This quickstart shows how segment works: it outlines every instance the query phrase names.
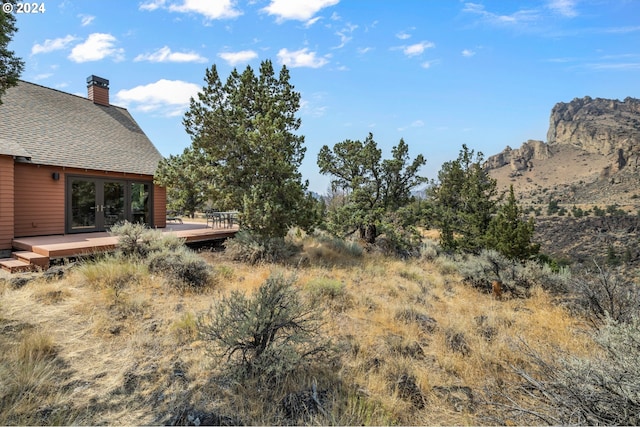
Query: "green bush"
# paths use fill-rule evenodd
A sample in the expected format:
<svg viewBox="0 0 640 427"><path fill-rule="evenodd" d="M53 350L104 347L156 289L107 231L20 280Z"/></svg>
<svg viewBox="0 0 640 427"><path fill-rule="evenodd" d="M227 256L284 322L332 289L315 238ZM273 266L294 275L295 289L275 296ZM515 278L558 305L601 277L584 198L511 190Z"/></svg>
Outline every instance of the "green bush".
<svg viewBox="0 0 640 427"><path fill-rule="evenodd" d="M310 280L305 287L314 297L324 297L332 299L344 296L346 293L346 288L344 283L338 280L328 278L321 277Z"/></svg>
<svg viewBox="0 0 640 427"><path fill-rule="evenodd" d="M266 382L276 382L306 366L327 353L328 345L320 335L319 313L308 305L303 303L294 287L295 277L286 278L281 274L273 274L249 297L239 291L233 291L229 296L224 298L206 315L201 317L198 323L201 337L210 344L211 354L221 363L226 374L241 381L251 378Z"/></svg>
<svg viewBox="0 0 640 427"><path fill-rule="evenodd" d="M173 234L147 228L145 225L138 223L131 223L126 221L115 225L110 229L110 234L118 237L117 248L120 254L126 257L139 257L143 258L154 252L166 250L171 251L178 249L184 245L184 239L180 238Z"/></svg>
<svg viewBox="0 0 640 427"><path fill-rule="evenodd" d="M597 206L594 206L593 208L593 212L595 216L599 217L603 217L606 215L606 211Z"/></svg>
<svg viewBox="0 0 640 427"><path fill-rule="evenodd" d="M432 261L436 259L440 254L442 252L442 248L440 246L437 241L430 239L425 239L422 243L420 249L420 258L428 261Z"/></svg>
<svg viewBox="0 0 640 427"><path fill-rule="evenodd" d="M402 224L398 221L385 223L380 226L383 231L382 235L375 243L376 247L381 250L383 254L390 256L396 256L405 258L418 256L420 254L421 242L421 236L415 227Z"/></svg>
<svg viewBox="0 0 640 427"><path fill-rule="evenodd" d="M301 251L299 247L287 242L284 238L263 238L246 231L239 231L233 239L229 239L224 243L226 255L236 261L246 262L252 264L263 262L277 262L286 260Z"/></svg>
<svg viewBox="0 0 640 427"><path fill-rule="evenodd" d="M565 293L570 275L568 268L561 268L559 272L554 272L550 266L533 261L520 262L509 259L494 250L484 250L477 256L470 255L458 258L456 263L458 271L463 277L464 282L478 288L489 291L492 280L498 280L502 281L504 288L519 296L526 296L533 286L540 286L544 289L556 293Z"/></svg>
<svg viewBox="0 0 640 427"><path fill-rule="evenodd" d="M202 288L211 283L213 278L213 272L207 263L184 245L185 240L173 234L150 229L141 224L125 222L112 227L111 234L118 236L119 240L117 246L120 256L126 258L141 259L147 265L150 272L162 274L166 278L174 285L178 287Z"/></svg>
<svg viewBox="0 0 640 427"><path fill-rule="evenodd" d="M197 254L183 246L172 252L165 250L151 253L147 260L150 272L155 273L160 273L166 278L175 286L179 288L185 287L200 289L205 287L213 281L213 273L209 265L201 258Z"/></svg>

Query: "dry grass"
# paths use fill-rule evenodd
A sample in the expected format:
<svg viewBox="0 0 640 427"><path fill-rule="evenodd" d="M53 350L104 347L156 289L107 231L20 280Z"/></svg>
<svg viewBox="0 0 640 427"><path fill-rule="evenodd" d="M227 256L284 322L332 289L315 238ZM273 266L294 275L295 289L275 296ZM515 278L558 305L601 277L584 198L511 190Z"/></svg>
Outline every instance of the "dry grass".
<svg viewBox="0 0 640 427"><path fill-rule="evenodd" d="M325 310L325 330L339 350L339 361L304 372L267 392L245 384L225 382L220 366L208 357L205 344L198 339L197 317L210 309L216 300L232 291L251 292L261 285L275 268L270 265L249 265L227 261L220 253L202 253L217 273L218 284L202 293L180 292L137 265L107 260L97 265L85 264L57 282L34 281L20 289L5 288L0 301L0 392L3 402L12 402L0 412L0 424L149 424L185 422L188 413L215 414L251 424L289 423L278 410L283 395L310 387L315 379L319 390L328 390L325 412L305 421L312 424L371 425L482 424L486 413L496 409L483 404L485 388L513 379L508 365L526 363L526 356L518 347L525 340L535 351L545 352L553 346L575 355L587 355L592 342L581 323L539 289L528 299L499 301L464 285L443 261L402 261L369 254L352 258L308 237L305 242L310 263L304 267L277 266L288 274L294 272L303 297L312 298L317 308Z"/></svg>

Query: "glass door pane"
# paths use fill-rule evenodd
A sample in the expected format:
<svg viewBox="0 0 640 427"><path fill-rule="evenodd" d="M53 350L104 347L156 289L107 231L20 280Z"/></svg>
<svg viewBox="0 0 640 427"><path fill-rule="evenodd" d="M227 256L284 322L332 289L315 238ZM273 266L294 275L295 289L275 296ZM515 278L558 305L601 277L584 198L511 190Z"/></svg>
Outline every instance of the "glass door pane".
<svg viewBox="0 0 640 427"><path fill-rule="evenodd" d="M97 204L96 197L96 181L73 180L71 184L71 228L74 230L91 230L96 228L96 208Z"/></svg>
<svg viewBox="0 0 640 427"><path fill-rule="evenodd" d="M151 224L149 199L150 191L150 184L142 183L131 183L131 208L132 222L149 225Z"/></svg>
<svg viewBox="0 0 640 427"><path fill-rule="evenodd" d="M104 182L103 187L103 209L102 209L104 216L104 227L109 228L117 223L125 220L125 184L122 182Z"/></svg>

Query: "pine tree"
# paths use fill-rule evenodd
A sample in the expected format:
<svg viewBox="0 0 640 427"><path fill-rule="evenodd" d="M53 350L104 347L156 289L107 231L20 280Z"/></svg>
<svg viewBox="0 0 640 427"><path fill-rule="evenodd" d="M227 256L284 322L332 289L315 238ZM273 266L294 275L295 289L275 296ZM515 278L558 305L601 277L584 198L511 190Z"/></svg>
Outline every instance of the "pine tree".
<svg viewBox="0 0 640 427"><path fill-rule="evenodd" d="M484 246L484 238L491 219L496 210L496 181L490 177L482 165L483 161L483 153L477 153L474 158L474 151L463 145L457 160L444 163L438 174L438 182L433 185L429 192L434 209L434 219L441 232L441 244L444 249L452 251L479 252Z"/></svg>
<svg viewBox="0 0 640 427"><path fill-rule="evenodd" d="M19 77L24 67L24 63L20 58L16 57L14 52L8 49L8 47L13 35L17 30L15 23L16 19L13 14L0 11L0 106L2 103L2 96L8 88L16 85ZM15 0L4 0L4 3L16 4Z"/></svg>
<svg viewBox="0 0 640 427"><path fill-rule="evenodd" d="M487 247L496 250L510 259L525 260L530 258L539 252L539 245L531 242L535 229L533 217L526 220L523 217L522 209L518 205L514 193L513 185L511 185L509 195L506 202L500 206L496 215L491 221L487 231L486 239Z"/></svg>
<svg viewBox="0 0 640 427"><path fill-rule="evenodd" d="M221 81L215 65L206 71L206 85L196 99L192 99L189 111L185 114L184 123L187 133L191 136L194 149L203 154L210 183L209 195L216 206L225 210L236 209L240 211L242 227L262 237L283 237L291 226L310 227L314 221L314 201L306 192L309 183L303 182L298 169L304 157L304 136L294 133L300 128L301 120L295 116L300 106L300 95L290 83L289 71L284 66L276 77L271 61L262 61L258 76L249 65L242 74L233 69L224 85Z"/></svg>
<svg viewBox="0 0 640 427"><path fill-rule="evenodd" d="M207 200L207 192L209 185L206 172L206 167L203 154L188 146L181 155L172 155L162 160L159 165L155 175L155 182L167 188L168 205L169 209L181 212L193 218L196 211L202 208Z"/></svg>

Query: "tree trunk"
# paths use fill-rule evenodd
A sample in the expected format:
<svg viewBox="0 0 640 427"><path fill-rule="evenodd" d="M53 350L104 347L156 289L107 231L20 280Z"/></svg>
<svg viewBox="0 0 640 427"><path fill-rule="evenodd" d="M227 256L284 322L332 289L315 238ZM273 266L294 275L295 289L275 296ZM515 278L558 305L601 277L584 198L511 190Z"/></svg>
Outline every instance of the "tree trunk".
<svg viewBox="0 0 640 427"><path fill-rule="evenodd" d="M370 244L374 244L377 237L377 229L375 224L369 224L367 225L360 225L359 230L360 238Z"/></svg>

